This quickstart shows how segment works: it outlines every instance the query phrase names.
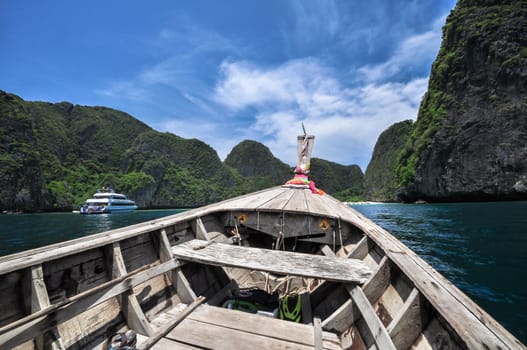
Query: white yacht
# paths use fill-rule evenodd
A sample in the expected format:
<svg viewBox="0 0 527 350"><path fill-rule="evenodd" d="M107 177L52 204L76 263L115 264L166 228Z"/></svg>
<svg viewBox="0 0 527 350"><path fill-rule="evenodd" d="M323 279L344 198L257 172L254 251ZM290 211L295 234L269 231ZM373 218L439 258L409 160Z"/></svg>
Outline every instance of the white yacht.
<svg viewBox="0 0 527 350"><path fill-rule="evenodd" d="M105 187L100 189L94 194L92 198L87 199L84 205L79 210L79 214L99 214L116 212L131 211L136 210L137 206L134 201L127 198L126 195L117 193L110 187Z"/></svg>

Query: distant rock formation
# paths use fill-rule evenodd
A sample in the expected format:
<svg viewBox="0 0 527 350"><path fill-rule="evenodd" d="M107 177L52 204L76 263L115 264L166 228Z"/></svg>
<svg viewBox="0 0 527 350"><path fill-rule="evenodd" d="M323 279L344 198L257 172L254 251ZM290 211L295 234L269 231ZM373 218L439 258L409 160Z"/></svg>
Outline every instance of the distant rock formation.
<svg viewBox="0 0 527 350"><path fill-rule="evenodd" d="M399 185L394 181L395 171L397 167L398 156L403 150L413 129L413 123L410 119L393 125L383 132L379 137L374 148L371 160L369 163L364 176L364 195L367 200L389 202L398 201L396 194Z"/></svg>
<svg viewBox="0 0 527 350"><path fill-rule="evenodd" d="M358 165L343 165L318 158L311 158L311 171L308 177L315 182L317 187L334 196L346 200L363 200L362 196L364 191L364 174Z"/></svg>
<svg viewBox="0 0 527 350"><path fill-rule="evenodd" d="M251 140L244 140L234 147L225 159L224 164L237 170L241 176L267 178L270 186L285 183L292 175L292 167L282 162L272 154L268 147L258 142Z"/></svg>
<svg viewBox="0 0 527 350"><path fill-rule="evenodd" d="M407 201L422 199L428 201L463 201L527 199L525 188L527 170L527 1L509 0L460 0L449 16L443 29L443 39L439 53L432 67L428 90L422 101L417 119L407 144L399 156L394 180L400 188L398 194L400 199Z"/></svg>

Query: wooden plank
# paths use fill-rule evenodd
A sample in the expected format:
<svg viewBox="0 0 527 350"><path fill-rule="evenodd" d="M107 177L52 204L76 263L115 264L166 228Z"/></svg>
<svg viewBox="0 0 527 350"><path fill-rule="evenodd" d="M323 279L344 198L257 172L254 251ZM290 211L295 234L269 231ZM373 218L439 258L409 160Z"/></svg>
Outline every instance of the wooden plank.
<svg viewBox="0 0 527 350"><path fill-rule="evenodd" d="M32 313L40 311L50 306L50 302L44 280L44 275L42 265L39 265L30 267L30 289L31 311ZM56 350L61 349L65 349L60 333L56 327L55 327L50 330L53 334L53 339L51 342L51 349ZM44 349L44 338L42 333L36 337L36 344L38 349Z"/></svg>
<svg viewBox="0 0 527 350"><path fill-rule="evenodd" d="M179 227L183 221L190 221L198 217L221 211L227 211L239 209L248 209L253 210L254 206L265 202L282 192L284 189L277 187L267 189L248 194L216 203L165 217L125 227L50 245L6 256L0 257L0 275L41 263L95 248L104 246L146 233L158 231L172 226Z"/></svg>
<svg viewBox="0 0 527 350"><path fill-rule="evenodd" d="M192 303L197 298L187 279L179 267L178 269L171 270L168 274L169 278L176 290L181 300L185 303ZM173 259L170 244L165 230L161 230L159 238L160 261L164 262Z"/></svg>
<svg viewBox="0 0 527 350"><path fill-rule="evenodd" d="M362 288L365 294L372 305L379 299L386 289L390 284L391 275L390 260L385 256L381 261L370 279L366 282Z"/></svg>
<svg viewBox="0 0 527 350"><path fill-rule="evenodd" d="M460 346L452 336L443 326L437 318L433 318L429 323L426 328L423 332L412 345L411 350L424 350L447 349L464 349L464 347ZM500 350L503 348L473 348L478 350L481 349L495 349ZM517 350L521 349L525 349L525 347L516 347Z"/></svg>
<svg viewBox="0 0 527 350"><path fill-rule="evenodd" d="M333 211L328 207L328 203L331 199L328 197L327 199L325 194L323 195L314 194L309 190L302 190L305 191L306 203L309 208L309 212L311 215L322 216L335 219L338 218L338 214Z"/></svg>
<svg viewBox="0 0 527 350"><path fill-rule="evenodd" d="M428 322L429 316L421 295L418 290L414 288L397 316L395 317L387 328L387 330L397 349L406 349L410 347L421 333Z"/></svg>
<svg viewBox="0 0 527 350"><path fill-rule="evenodd" d="M96 288L79 294L60 303L52 305L42 310L0 328L0 348L4 347L7 348L15 346L33 338L35 334L40 334L52 328L58 324L73 317L122 293L158 275L180 266L181 263L172 260L166 263L154 266L136 273L134 272L115 281L110 281Z"/></svg>
<svg viewBox="0 0 527 350"><path fill-rule="evenodd" d="M279 212L283 211L283 209L291 199L296 191L290 190L288 191L283 191L279 194L271 199L257 206L256 209L258 211L274 211Z"/></svg>
<svg viewBox="0 0 527 350"><path fill-rule="evenodd" d="M249 313L235 311L223 308L206 305L202 305L192 314L188 318L188 319L205 323L211 323L225 328L242 331L248 334L256 334L262 336L276 338L295 344L309 345L313 346L313 327L308 325L261 316ZM323 332L323 338L329 340L336 340L337 338L335 334Z"/></svg>
<svg viewBox="0 0 527 350"><path fill-rule="evenodd" d="M314 345L293 344L289 342L271 337L262 336L257 334L250 334L243 331L228 328L205 322L200 322L190 319L185 319L180 325L172 330L167 336L168 339L172 339L180 342L203 348L221 350L244 349L253 349L280 350L287 349L312 350Z"/></svg>
<svg viewBox="0 0 527 350"><path fill-rule="evenodd" d="M204 297L200 296L192 303L180 313L179 312L178 316L153 334L143 343L139 350L148 350L163 337L166 335L175 327L182 321L200 305L205 299Z"/></svg>
<svg viewBox="0 0 527 350"><path fill-rule="evenodd" d="M121 308L127 323L130 328L135 330L138 333L146 335L152 335L153 330L140 306L135 294L134 295L133 288L124 292L120 299ZM123 257L120 248L120 244L117 242L113 244L113 250L112 279L115 278L126 275L127 273Z"/></svg>
<svg viewBox="0 0 527 350"><path fill-rule="evenodd" d="M359 310L370 331L377 346L380 349L386 350L391 349L396 349L386 329L376 314L372 306L364 293L360 287L354 287L350 292L353 301Z"/></svg>
<svg viewBox="0 0 527 350"><path fill-rule="evenodd" d="M209 206L209 209L216 211L228 211L249 209L253 210L263 204L281 194L286 190L280 187L274 187L269 189L256 192L229 200L218 203L214 205Z"/></svg>
<svg viewBox="0 0 527 350"><path fill-rule="evenodd" d="M196 326L202 325L201 333L206 335L208 330L207 325L219 327L227 332L234 332L244 338L246 343L250 344L249 348L253 348L253 340L258 337L279 340L284 348L302 348L306 346L312 349L314 344L314 332L312 326L261 316L254 314L230 310L223 308L206 305L202 305L186 318L174 331L170 333L169 338L184 341L186 339L177 337L174 332L182 332L179 328L189 321L197 322ZM336 334L322 331L321 337L324 348L333 350L340 349L340 343ZM189 343L194 345L207 346L201 343ZM217 348L214 343L212 348ZM219 344L220 348L224 345ZM261 348L256 346L254 348Z"/></svg>
<svg viewBox="0 0 527 350"><path fill-rule="evenodd" d="M177 258L212 265L238 267L262 271L266 271L284 275L292 275L359 284L367 281L372 272L363 262L353 259L332 258L308 254L254 248L194 240L172 247L172 252Z"/></svg>
<svg viewBox="0 0 527 350"><path fill-rule="evenodd" d="M210 240L211 237L209 237L208 233L200 217L199 217L192 221L192 225L191 225L197 239L206 240Z"/></svg>
<svg viewBox="0 0 527 350"><path fill-rule="evenodd" d="M365 235L357 244L352 251L348 254L348 258L363 259L365 258L368 253L369 249L368 242L368 236Z"/></svg>
<svg viewBox="0 0 527 350"><path fill-rule="evenodd" d="M353 300L349 299L346 301L328 317L323 321L321 325L323 329L328 331L335 332L340 334L348 330L358 316L354 314Z"/></svg>
<svg viewBox="0 0 527 350"><path fill-rule="evenodd" d="M317 350L323 350L322 334L321 319L317 317L316 316L313 320L314 336L314 349Z"/></svg>
<svg viewBox="0 0 527 350"><path fill-rule="evenodd" d="M309 214L309 207L307 201L306 195L311 195L307 191L301 190L294 190L290 192L292 193L292 197L286 204L283 208L284 211L289 212L295 212Z"/></svg>

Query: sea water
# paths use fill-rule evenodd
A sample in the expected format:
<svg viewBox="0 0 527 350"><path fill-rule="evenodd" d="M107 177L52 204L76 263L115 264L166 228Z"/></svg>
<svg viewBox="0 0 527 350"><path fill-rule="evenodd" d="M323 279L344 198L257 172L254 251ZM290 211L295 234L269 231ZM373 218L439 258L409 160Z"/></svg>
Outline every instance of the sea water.
<svg viewBox="0 0 527 350"><path fill-rule="evenodd" d="M139 210L127 212L106 214L82 215L75 213L52 213L20 214L0 215L0 256L6 255L55 243L77 238L92 234L106 231L175 214L185 209L167 209L165 210Z"/></svg>
<svg viewBox="0 0 527 350"><path fill-rule="evenodd" d="M523 342L527 343L527 249L527 202L494 202L490 203L423 204L373 204L353 205L351 206L390 232L451 281ZM174 214L182 210L139 210L133 212L116 214L84 215L65 213L0 215L0 256L138 223Z"/></svg>

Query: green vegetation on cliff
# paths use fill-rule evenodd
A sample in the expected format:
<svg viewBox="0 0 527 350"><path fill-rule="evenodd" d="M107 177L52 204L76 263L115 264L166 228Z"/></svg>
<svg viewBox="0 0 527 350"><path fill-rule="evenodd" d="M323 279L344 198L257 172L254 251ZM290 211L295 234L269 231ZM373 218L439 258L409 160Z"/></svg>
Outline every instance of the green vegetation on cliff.
<svg viewBox="0 0 527 350"><path fill-rule="evenodd" d="M432 66L428 89L422 101L417 119L406 143L398 155L394 181L400 189L401 199L411 201L418 199L435 200L467 200L509 198L517 198L513 185L524 175L525 164L524 160L525 125L523 116L527 110L526 86L527 44L527 0L460 0L448 17L443 30L443 40L437 57Z"/></svg>
<svg viewBox="0 0 527 350"><path fill-rule="evenodd" d="M309 176L315 182L316 186L329 193L340 200L345 201L358 201L363 200L364 182L364 174L358 165L353 165L345 166L332 162L317 158L313 158L311 161L311 167L312 171Z"/></svg>
<svg viewBox="0 0 527 350"><path fill-rule="evenodd" d="M258 142L250 140L245 140L235 146L226 158L224 164L232 168L237 170L239 174L249 179L257 187L263 188L285 183L292 175L292 168L275 157L266 146Z"/></svg>
<svg viewBox="0 0 527 350"><path fill-rule="evenodd" d="M292 168L273 156L267 147L254 141L244 141L234 148L223 164L215 150L200 140L182 138L170 133L162 133L154 130L126 113L103 107L87 107L64 103L27 102L14 95L0 91L0 210L48 211L71 210L79 205L99 188L107 184L128 195L142 208L197 206L284 183L292 176ZM317 171L331 172L340 166L334 165ZM336 192L346 187L332 185Z"/></svg>
<svg viewBox="0 0 527 350"><path fill-rule="evenodd" d="M381 133L375 145L371 160L366 170L364 178L365 196L368 200L379 201L397 201L396 192L399 186L395 179L395 174L399 165L399 155L403 150L413 129L413 123L410 119L393 125Z"/></svg>

